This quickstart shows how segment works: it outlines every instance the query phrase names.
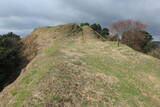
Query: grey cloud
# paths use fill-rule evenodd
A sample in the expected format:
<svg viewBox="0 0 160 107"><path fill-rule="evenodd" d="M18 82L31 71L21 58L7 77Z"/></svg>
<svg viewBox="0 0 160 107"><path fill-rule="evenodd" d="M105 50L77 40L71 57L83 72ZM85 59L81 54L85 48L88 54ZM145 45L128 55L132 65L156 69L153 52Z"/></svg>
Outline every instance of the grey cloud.
<svg viewBox="0 0 160 107"><path fill-rule="evenodd" d="M159 28L160 26L160 16L158 16L158 12L160 11L160 1L158 0L122 0L124 1L116 0L4 0L6 1L1 1L0 6L0 32L6 32L11 30L19 33L20 34L27 35L25 34L30 33L31 29L34 29L35 27L51 25L63 24L73 22L79 23L82 22L99 23L103 25L103 26L107 26L116 21L119 20L131 18L137 20L143 21L145 23L149 25L149 26L147 30L156 36L157 39L160 34Z"/></svg>

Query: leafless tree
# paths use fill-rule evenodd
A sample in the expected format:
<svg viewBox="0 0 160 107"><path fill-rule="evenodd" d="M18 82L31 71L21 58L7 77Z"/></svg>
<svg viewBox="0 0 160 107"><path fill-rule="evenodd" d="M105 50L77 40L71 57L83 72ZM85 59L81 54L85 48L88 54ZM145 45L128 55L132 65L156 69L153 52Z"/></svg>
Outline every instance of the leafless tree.
<svg viewBox="0 0 160 107"><path fill-rule="evenodd" d="M121 39L124 32L129 31L134 31L132 32L137 31L143 31L147 26L147 25L140 21L137 21L130 19L126 20L119 21L117 22L112 24L111 26L110 24L109 31L110 29L110 34L115 35L119 36L118 37L118 45L119 47L119 42Z"/></svg>

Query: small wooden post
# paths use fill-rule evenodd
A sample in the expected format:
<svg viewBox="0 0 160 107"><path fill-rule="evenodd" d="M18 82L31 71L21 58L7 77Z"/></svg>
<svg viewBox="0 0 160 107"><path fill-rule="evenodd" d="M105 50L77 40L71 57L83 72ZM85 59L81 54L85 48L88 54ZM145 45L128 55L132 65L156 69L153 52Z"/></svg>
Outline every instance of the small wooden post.
<svg viewBox="0 0 160 107"><path fill-rule="evenodd" d="M120 42L118 37L118 48L120 44L119 42Z"/></svg>

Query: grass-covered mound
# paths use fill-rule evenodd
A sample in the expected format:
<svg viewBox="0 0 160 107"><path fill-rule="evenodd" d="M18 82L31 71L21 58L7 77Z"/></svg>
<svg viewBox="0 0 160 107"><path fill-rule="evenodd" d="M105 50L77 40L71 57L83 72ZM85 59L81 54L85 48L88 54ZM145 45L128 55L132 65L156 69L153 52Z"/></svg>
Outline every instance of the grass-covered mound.
<svg viewBox="0 0 160 107"><path fill-rule="evenodd" d="M97 34L90 28L86 26L82 28L74 24L70 24L53 27L45 27L36 29L30 36L25 38L24 41L28 44L24 50L24 53L31 61L23 71L17 80L12 84L5 89L0 95L0 106L5 107L64 107L92 107L96 106L103 107L109 106L110 107L133 107L137 106L146 107L155 107L159 105L160 101L160 60L154 58L135 51L132 49L124 45L120 45L120 47L117 47L117 43L108 41L104 42L97 39ZM35 45L28 45L32 43Z"/></svg>

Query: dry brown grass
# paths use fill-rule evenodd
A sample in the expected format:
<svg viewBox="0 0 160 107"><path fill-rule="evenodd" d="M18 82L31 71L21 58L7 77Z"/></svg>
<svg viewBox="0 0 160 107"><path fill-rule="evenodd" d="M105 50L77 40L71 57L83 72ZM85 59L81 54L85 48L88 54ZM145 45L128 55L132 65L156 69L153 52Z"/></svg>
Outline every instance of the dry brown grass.
<svg viewBox="0 0 160 107"><path fill-rule="evenodd" d="M22 49L22 56L23 56L29 61L30 61L36 56L38 51L37 47L37 43L34 41L36 40L38 35L30 35L22 39L23 46Z"/></svg>
<svg viewBox="0 0 160 107"><path fill-rule="evenodd" d="M97 39L97 35L91 28L87 27L80 28L78 25L72 24L62 25L54 27L44 27L36 29L33 33L24 40L26 46L24 49L24 55L28 57L28 59L32 59L16 81L5 89L0 95L0 106L5 107L35 107L33 106L43 107L107 107L127 107L142 106L142 107L155 105L157 104L141 93L142 92L150 92L150 94L156 98L158 98L159 88L155 89L151 88L158 85L160 82L158 73L160 68L158 65L160 61L152 57L137 52L121 44L119 48L115 42L103 42ZM148 77L148 75L152 75L154 77ZM142 91L138 90L142 89Z"/></svg>
<svg viewBox="0 0 160 107"><path fill-rule="evenodd" d="M41 83L39 86L40 91L38 93L37 91L33 93L31 98L28 98L30 99L23 104L26 106L32 106L35 104L40 105L43 107L81 107L86 105L91 107L95 106L104 105L104 106L108 104L108 105L111 103L108 103L110 99L109 100L106 94L107 89L106 91L102 88L105 84L108 88L110 87L118 82L118 78L111 76L107 76L101 73L92 73L86 72L85 68L82 67L77 65L66 62L57 65L56 70L54 73L52 72L47 75L44 79L39 82ZM97 87L98 84L101 87Z"/></svg>

